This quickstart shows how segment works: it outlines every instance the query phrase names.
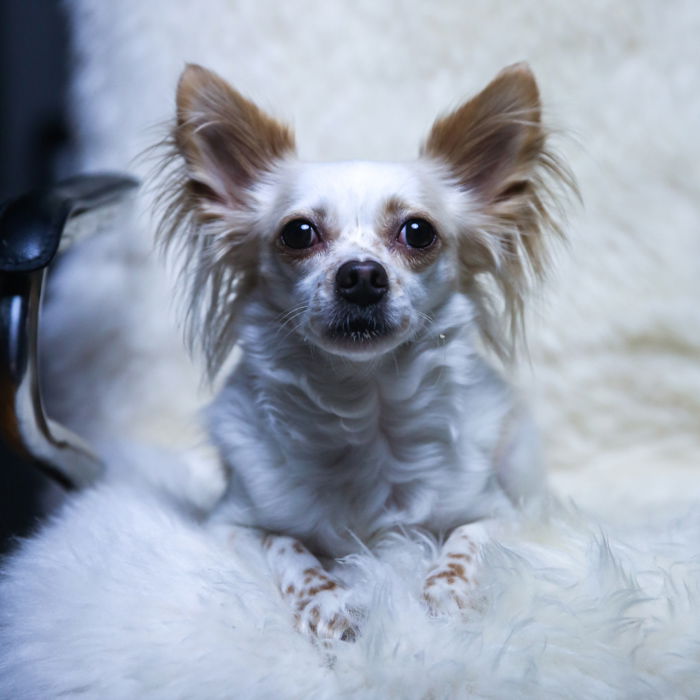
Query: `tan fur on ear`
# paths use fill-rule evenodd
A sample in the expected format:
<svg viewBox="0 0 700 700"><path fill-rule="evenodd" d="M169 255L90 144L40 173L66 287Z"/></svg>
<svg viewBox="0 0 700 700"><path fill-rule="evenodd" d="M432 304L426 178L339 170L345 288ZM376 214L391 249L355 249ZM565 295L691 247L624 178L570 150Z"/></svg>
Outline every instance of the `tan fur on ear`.
<svg viewBox="0 0 700 700"><path fill-rule="evenodd" d="M187 337L191 347L202 346L210 375L214 375L236 341L237 311L248 292L256 285L258 242L251 230L249 196L256 183L280 161L294 153L294 138L289 129L266 114L211 71L195 65L188 65L181 76L177 91L177 117L169 138L160 146L165 153L158 173L163 185L159 202L162 213L158 234L165 247L177 247L182 255L184 282L182 286L188 293Z"/></svg>
<svg viewBox="0 0 700 700"><path fill-rule="evenodd" d="M453 112L435 122L421 153L446 165L458 184L472 195L481 221L472 229L462 232L458 245L461 268L461 285L481 306L482 331L487 340L501 356L508 357L512 354L514 340L522 335L522 309L526 292L533 278L541 276L546 266L545 233L549 230L561 236L561 228L556 216L560 211L556 196L576 190L574 179L566 167L547 147L547 132L542 124L539 91L534 77L527 64L519 63L506 68L480 93ZM510 335L506 340L499 331L494 310L496 306L481 278L484 272L495 281L501 293Z"/></svg>
<svg viewBox="0 0 700 700"><path fill-rule="evenodd" d="M191 179L205 189L199 194L216 198L225 203L234 205L243 203L245 190L277 161L294 151L294 138L288 128L267 115L253 103L245 98L214 73L200 66L189 64L183 72L177 88L177 122L173 134L175 145L185 159Z"/></svg>
<svg viewBox="0 0 700 700"><path fill-rule="evenodd" d="M423 149L426 154L447 161L460 182L488 203L506 195L508 187L521 176L527 177L527 171L535 162L544 145L544 135L541 125L541 111L539 93L534 77L526 64L520 63L504 69L483 91L450 114L436 121Z"/></svg>

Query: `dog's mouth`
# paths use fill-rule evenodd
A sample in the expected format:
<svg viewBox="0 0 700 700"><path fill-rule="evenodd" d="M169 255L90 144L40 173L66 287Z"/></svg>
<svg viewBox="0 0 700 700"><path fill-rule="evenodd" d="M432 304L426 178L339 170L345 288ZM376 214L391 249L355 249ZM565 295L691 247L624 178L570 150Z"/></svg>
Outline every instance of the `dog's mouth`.
<svg viewBox="0 0 700 700"><path fill-rule="evenodd" d="M387 322L383 315L375 310L370 311L358 310L357 311L341 313L336 315L327 326L326 336L329 340L345 345L366 346L385 338L393 333L393 326Z"/></svg>
<svg viewBox="0 0 700 700"><path fill-rule="evenodd" d="M337 303L332 306L327 306L312 319L308 329L312 332L304 337L331 354L343 356L349 359L365 361L374 359L393 349L409 337L411 328L411 316L406 312L400 313L384 304L377 304L365 307L344 303Z"/></svg>

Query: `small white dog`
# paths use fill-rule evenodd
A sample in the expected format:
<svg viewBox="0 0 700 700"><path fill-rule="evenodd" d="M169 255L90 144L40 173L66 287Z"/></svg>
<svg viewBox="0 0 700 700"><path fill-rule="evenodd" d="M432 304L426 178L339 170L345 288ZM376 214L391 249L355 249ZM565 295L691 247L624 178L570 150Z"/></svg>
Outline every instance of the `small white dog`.
<svg viewBox="0 0 700 700"><path fill-rule="evenodd" d="M210 410L211 433L230 472L229 487L213 518L262 531L271 569L302 630L321 637L349 638L357 622L346 608L347 590L316 558L344 556L394 527L420 527L447 540L423 587L431 611L460 609L469 603L485 523L506 516L542 487L532 433L509 388L476 350L479 338L507 358L520 325L523 299L531 280L543 271L545 232L557 229L552 192L572 184L567 172L546 148L537 85L526 64L505 68L480 94L434 124L418 160L406 163L349 162L320 164L297 160L292 133L203 67L188 66L180 79L169 163L175 166L167 189L163 236L184 249L190 301L190 335L203 348L214 375L237 342L243 355ZM509 332L501 331L501 315L509 321Z"/></svg>

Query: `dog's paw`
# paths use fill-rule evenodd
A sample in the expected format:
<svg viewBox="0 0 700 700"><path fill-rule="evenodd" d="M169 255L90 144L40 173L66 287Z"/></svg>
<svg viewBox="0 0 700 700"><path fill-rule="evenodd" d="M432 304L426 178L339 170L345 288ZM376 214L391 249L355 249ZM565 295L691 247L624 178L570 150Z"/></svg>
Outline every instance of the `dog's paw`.
<svg viewBox="0 0 700 700"><path fill-rule="evenodd" d="M325 640L355 641L358 631L357 626L352 617L351 611L347 605L348 593L346 589L336 588L332 590L323 590L299 601L295 614L295 621L297 629L303 634L313 639Z"/></svg>
<svg viewBox="0 0 700 700"><path fill-rule="evenodd" d="M457 614L475 606L475 584L457 573L454 569L446 568L432 570L425 580L423 590L423 597L428 607L430 614L434 616Z"/></svg>
<svg viewBox="0 0 700 700"><path fill-rule="evenodd" d="M482 606L483 602L479 594L476 569L465 556L452 554L448 560L443 562L431 571L425 579L423 589L423 597L432 616L451 615L478 610Z"/></svg>
<svg viewBox="0 0 700 700"><path fill-rule="evenodd" d="M305 571L304 584L297 589L289 585L283 594L292 605L297 629L305 635L322 640L354 641L358 633L357 624L353 619L353 614L348 604L349 590L320 568L312 568Z"/></svg>
<svg viewBox="0 0 700 700"><path fill-rule="evenodd" d="M345 589L323 590L305 600L299 602L295 618L297 628L302 634L321 640L355 641L358 631L357 625L346 602L347 593Z"/></svg>
<svg viewBox="0 0 700 700"><path fill-rule="evenodd" d="M484 524L477 522L456 528L449 537L435 566L426 577L423 589L423 596L431 614L435 616L477 611L484 606L485 602L478 585L477 574L482 564L482 546L489 541L489 534Z"/></svg>

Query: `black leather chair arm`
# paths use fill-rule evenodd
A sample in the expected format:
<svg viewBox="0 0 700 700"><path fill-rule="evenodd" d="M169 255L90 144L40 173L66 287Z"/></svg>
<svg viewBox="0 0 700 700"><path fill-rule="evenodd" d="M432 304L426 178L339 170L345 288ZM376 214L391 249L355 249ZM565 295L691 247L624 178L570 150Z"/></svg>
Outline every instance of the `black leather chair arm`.
<svg viewBox="0 0 700 700"><path fill-rule="evenodd" d="M0 440L13 451L36 464L67 488L82 487L94 481L102 471L100 461L79 438L45 415L37 371L37 350L41 301L47 268L58 253L95 230L93 215L127 198L138 186L138 180L122 175L101 174L75 177L49 188L27 194L0 206Z"/></svg>

